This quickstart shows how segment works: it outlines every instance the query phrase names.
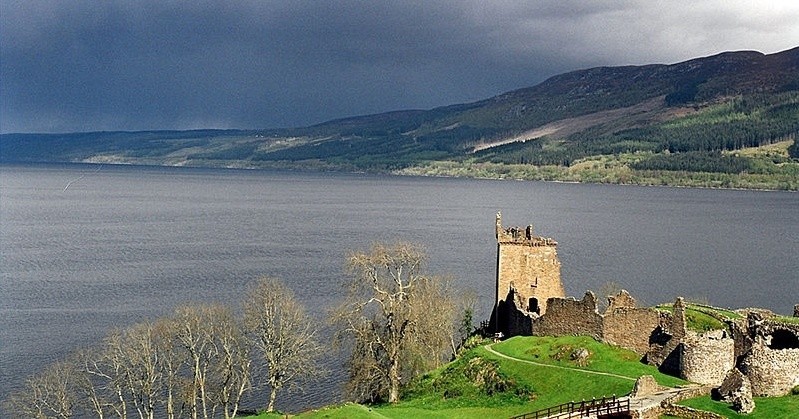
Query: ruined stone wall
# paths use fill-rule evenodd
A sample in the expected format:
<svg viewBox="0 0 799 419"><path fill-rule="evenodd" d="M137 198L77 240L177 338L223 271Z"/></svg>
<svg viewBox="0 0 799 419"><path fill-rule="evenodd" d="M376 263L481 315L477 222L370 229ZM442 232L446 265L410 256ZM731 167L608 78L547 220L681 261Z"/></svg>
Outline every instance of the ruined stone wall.
<svg viewBox="0 0 799 419"><path fill-rule="evenodd" d="M741 319L739 319L729 323L731 334L734 341L734 354L737 360L741 359L746 353L750 351L753 343L753 341L749 334L746 321Z"/></svg>
<svg viewBox="0 0 799 419"><path fill-rule="evenodd" d="M647 364L658 366L661 372L675 375L679 375L680 371L680 358L679 347L683 339L687 334L684 300L680 296L673 305L674 309L673 313L660 312L661 320L660 325L652 332L650 348L646 355Z"/></svg>
<svg viewBox="0 0 799 419"><path fill-rule="evenodd" d="M528 312L521 307L521 301L512 288L504 300L497 303L493 312L489 325L489 331L493 333L500 332L506 337L521 336L528 336L532 335L532 328L533 314Z"/></svg>
<svg viewBox="0 0 799 419"><path fill-rule="evenodd" d="M523 309L534 313L543 314L546 310L547 300L552 297L565 297L565 292L561 281L560 270L561 266L557 256L556 242L550 238L535 236L531 225L523 229L518 227L503 228L501 221L501 213L496 215L497 262L496 297L497 304L513 287L523 304Z"/></svg>
<svg viewBox="0 0 799 419"><path fill-rule="evenodd" d="M728 337L724 331L714 331L700 335L690 331L683 339L679 348L680 352L680 374L681 378L697 383L716 386L721 385L730 370L735 367L735 341Z"/></svg>
<svg viewBox="0 0 799 419"><path fill-rule="evenodd" d="M739 363L739 369L745 374L752 384L752 393L756 396L781 396L789 393L791 389L799 384L799 325L780 321L772 318L767 318L757 312L750 312L747 317L746 324L748 330L747 337L750 343L750 348Z"/></svg>
<svg viewBox="0 0 799 419"><path fill-rule="evenodd" d="M630 349L641 355L646 354L650 347L650 338L653 332L662 322L660 311L650 308L638 308L635 300L627 291L623 290L618 295L609 297L609 305L603 316L602 333L602 340L608 343Z"/></svg>
<svg viewBox="0 0 799 419"><path fill-rule="evenodd" d="M782 396L788 394L792 388L799 385L799 349L771 349L761 342L757 342L752 347L751 351L746 355L741 363L740 368L751 382L753 396Z"/></svg>
<svg viewBox="0 0 799 419"><path fill-rule="evenodd" d="M604 315L602 334L602 338L605 342L632 350L641 355L646 354L650 347L650 337L653 331L660 325L661 319L660 313L657 310L648 308L626 308L615 310Z"/></svg>
<svg viewBox="0 0 799 419"><path fill-rule="evenodd" d="M555 336L586 335L601 340L603 318L597 311L597 303L595 295L588 290L582 300L575 300L571 298L549 298L548 307L546 314L533 321L532 329L535 336Z"/></svg>

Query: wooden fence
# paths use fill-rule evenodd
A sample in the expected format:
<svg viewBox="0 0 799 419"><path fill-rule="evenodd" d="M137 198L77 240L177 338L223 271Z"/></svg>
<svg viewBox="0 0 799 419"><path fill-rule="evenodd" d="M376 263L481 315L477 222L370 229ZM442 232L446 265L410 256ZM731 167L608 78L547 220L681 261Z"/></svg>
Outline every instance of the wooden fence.
<svg viewBox="0 0 799 419"><path fill-rule="evenodd" d="M609 397L604 397L587 401L575 402L571 402L512 417L511 419L534 419L553 418L562 419L625 413L630 411L630 397L625 397L619 398L615 396Z"/></svg>

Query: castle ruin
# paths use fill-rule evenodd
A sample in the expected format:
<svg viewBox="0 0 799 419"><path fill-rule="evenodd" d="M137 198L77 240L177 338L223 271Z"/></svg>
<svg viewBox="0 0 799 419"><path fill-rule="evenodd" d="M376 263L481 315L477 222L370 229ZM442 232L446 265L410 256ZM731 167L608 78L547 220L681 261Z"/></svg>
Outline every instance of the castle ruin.
<svg viewBox="0 0 799 419"><path fill-rule="evenodd" d="M618 295L608 297L608 306L603 314L598 311L596 296L589 290L581 300L565 297L554 239L533 236L533 228L502 228L501 215L497 212L496 225L497 250L496 300L488 331L504 335L551 336L588 335L599 341L633 350L641 356L643 361L656 366L662 371L690 381L716 387L739 398L741 391L755 396L778 396L787 394L799 384L799 323L780 321L777 315L761 309L738 310L744 316L740 319L716 318L726 325L725 329L700 333L687 330L686 303L678 297L671 312L647 307L638 307L634 298L623 289ZM745 390L730 388L729 382L741 383ZM799 317L799 304L794 309L794 317ZM706 314L713 316L713 310L709 306ZM752 406L737 399L736 404Z"/></svg>

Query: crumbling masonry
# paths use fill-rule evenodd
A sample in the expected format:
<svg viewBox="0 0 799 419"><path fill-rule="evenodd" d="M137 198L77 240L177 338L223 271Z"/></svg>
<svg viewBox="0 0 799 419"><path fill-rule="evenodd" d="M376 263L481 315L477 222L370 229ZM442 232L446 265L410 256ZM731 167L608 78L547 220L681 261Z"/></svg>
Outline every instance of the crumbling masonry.
<svg viewBox="0 0 799 419"><path fill-rule="evenodd" d="M495 229L497 244L496 294L495 306L518 306L523 312L540 315L546 312L549 298L564 297L565 293L560 276L560 264L556 252L557 243L550 238L535 236L532 224L525 228L513 227L506 229L502 226L501 213L497 212ZM515 315L509 311L501 309L493 311L491 323L496 331L508 335L518 334L516 330L498 328L497 326L513 325L517 322L495 317L498 313Z"/></svg>
<svg viewBox="0 0 799 419"><path fill-rule="evenodd" d="M751 407L751 396L777 396L787 394L799 384L799 324L781 321L765 310L753 309L741 310L747 317L737 320L717 318L727 325L727 329L700 334L686 329L686 308L682 298L677 298L671 312L637 306L635 299L625 291L610 297L608 307L603 314L598 312L596 296L589 290L582 299L566 298L560 275L560 264L557 258L556 243L553 239L534 236L532 227L503 229L499 212L496 219L497 255L496 301L488 330L508 337L518 335L545 336L588 335L600 341L630 349L641 355L643 360L666 372L694 382L723 388L726 395L734 398L744 412ZM742 383L740 388L730 388L731 383ZM793 315L799 318L799 304Z"/></svg>

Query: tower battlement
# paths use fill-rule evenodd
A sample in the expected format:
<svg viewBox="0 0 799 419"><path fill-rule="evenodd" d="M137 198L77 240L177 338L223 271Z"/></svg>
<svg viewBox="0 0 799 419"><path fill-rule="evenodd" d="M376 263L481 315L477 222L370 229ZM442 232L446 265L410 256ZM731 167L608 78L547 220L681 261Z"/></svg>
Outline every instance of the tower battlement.
<svg viewBox="0 0 799 419"><path fill-rule="evenodd" d="M520 227L515 227L503 228L501 221L501 214L499 211L496 216L496 236L498 243L527 245L530 246L557 246L557 242L551 238L538 236L534 236L534 230L533 225L529 225L523 229Z"/></svg>

